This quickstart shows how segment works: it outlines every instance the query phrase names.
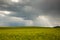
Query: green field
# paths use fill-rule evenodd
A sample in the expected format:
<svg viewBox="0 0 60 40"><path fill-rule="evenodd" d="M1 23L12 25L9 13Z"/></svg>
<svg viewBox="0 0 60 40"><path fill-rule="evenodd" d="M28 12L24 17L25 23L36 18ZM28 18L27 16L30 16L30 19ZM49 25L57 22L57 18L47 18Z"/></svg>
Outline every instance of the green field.
<svg viewBox="0 0 60 40"><path fill-rule="evenodd" d="M12 27L14 28L0 28L0 40L60 40L60 28L40 28L39 27L37 28L32 27L34 28L30 27L26 28L28 27L24 28L16 28Z"/></svg>

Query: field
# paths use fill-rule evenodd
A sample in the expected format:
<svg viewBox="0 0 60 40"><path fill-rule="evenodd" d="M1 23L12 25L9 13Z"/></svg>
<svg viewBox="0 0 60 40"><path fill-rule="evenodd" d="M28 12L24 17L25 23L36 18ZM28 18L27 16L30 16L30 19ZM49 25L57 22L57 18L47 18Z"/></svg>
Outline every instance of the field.
<svg viewBox="0 0 60 40"><path fill-rule="evenodd" d="M37 28L32 27L34 28L31 27L29 28L30 27L26 28L0 28L0 40L60 40L60 28L38 28L40 27Z"/></svg>

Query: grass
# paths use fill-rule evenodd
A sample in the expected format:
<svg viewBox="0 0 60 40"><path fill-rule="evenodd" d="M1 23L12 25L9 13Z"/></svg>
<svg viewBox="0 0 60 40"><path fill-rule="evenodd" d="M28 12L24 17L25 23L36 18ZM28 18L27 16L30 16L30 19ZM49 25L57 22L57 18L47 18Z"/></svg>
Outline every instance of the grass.
<svg viewBox="0 0 60 40"><path fill-rule="evenodd" d="M22 28L17 27L13 28L15 27L6 27L2 28L1 26L0 31L0 40L60 40L59 36L60 38L60 28L46 28L34 27L20 27Z"/></svg>

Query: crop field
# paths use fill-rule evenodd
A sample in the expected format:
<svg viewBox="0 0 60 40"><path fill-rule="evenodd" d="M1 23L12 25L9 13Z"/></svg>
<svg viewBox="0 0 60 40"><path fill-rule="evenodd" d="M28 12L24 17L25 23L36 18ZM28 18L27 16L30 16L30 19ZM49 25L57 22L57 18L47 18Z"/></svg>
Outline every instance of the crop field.
<svg viewBox="0 0 60 40"><path fill-rule="evenodd" d="M0 28L0 40L60 40L60 28Z"/></svg>

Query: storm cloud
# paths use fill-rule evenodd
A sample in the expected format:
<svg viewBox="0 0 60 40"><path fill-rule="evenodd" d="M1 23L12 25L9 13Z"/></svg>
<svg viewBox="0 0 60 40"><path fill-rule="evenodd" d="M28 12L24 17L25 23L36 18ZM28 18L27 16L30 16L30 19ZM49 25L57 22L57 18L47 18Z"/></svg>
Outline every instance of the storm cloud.
<svg viewBox="0 0 60 40"><path fill-rule="evenodd" d="M21 25L25 25L25 26L28 25L28 26L32 26L33 25L33 26L55 26L55 25L60 25L60 21L57 21L60 20L60 16L59 15L60 15L60 1L59 0L0 0L0 11L2 11L2 12L0 12L0 15L1 17L0 20L2 20L2 21L0 21L1 22L1 26L3 23L4 25L9 26L11 25L11 26L18 26L18 25L21 26ZM7 20L13 20L12 17L16 17L14 20L16 20L16 18L22 18L24 21L21 22L20 20L18 19L19 21L7 21ZM44 22L44 19L48 19L48 22ZM4 14L4 13L7 13L10 12L10 14ZM3 18L2 16L4 16ZM47 16L47 18L45 18ZM6 19L5 21L4 19ZM41 18L44 18L44 19ZM48 22L50 22L48 23ZM30 24L30 23L32 23ZM4 11L5 11L5 12ZM6 12L7 11L7 12ZM5 18L4 18L5 17ZM7 19L6 18L7 18ZM38 19L37 19L38 18ZM41 19L42 19L42 20ZM43 20L43 21L42 20ZM45 20L46 21L46 20ZM27 23L27 24L26 24Z"/></svg>

